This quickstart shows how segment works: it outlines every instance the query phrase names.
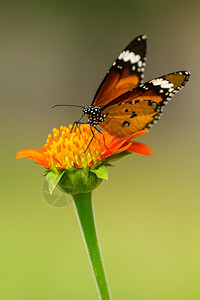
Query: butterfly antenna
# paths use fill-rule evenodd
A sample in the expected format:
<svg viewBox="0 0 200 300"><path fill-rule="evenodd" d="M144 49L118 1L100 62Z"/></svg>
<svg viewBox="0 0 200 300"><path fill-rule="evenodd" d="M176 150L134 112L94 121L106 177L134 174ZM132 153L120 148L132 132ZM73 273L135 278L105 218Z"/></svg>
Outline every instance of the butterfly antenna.
<svg viewBox="0 0 200 300"><path fill-rule="evenodd" d="M78 105L72 105L60 104L56 104L54 105L50 108L54 108L60 106L64 106L75 107L79 107L84 108L84 106Z"/></svg>

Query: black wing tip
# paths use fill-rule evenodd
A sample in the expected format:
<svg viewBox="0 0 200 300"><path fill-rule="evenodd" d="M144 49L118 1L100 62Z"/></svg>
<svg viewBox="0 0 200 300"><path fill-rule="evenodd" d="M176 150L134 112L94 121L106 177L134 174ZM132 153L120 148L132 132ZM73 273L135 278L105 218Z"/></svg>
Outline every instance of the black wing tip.
<svg viewBox="0 0 200 300"><path fill-rule="evenodd" d="M138 41L142 40L146 40L147 39L147 35L143 34L138 36L137 35L136 40L140 40Z"/></svg>
<svg viewBox="0 0 200 300"><path fill-rule="evenodd" d="M188 71L182 71L182 73L185 77L183 85L189 81L190 79L191 73Z"/></svg>
<svg viewBox="0 0 200 300"><path fill-rule="evenodd" d="M140 35L133 39L130 44L135 43L142 43L142 42L146 43L147 37L147 35L143 34L141 35Z"/></svg>
<svg viewBox="0 0 200 300"><path fill-rule="evenodd" d="M171 73L169 74L174 74L172 73L177 74L179 73L181 76L181 74L186 76L190 76L192 74L187 70L182 70L184 71L179 71Z"/></svg>
<svg viewBox="0 0 200 300"><path fill-rule="evenodd" d="M124 50L125 51L127 50L132 51L139 54L143 57L147 56L146 55L147 40L147 36L143 34L144 35L140 35L133 39L127 46Z"/></svg>

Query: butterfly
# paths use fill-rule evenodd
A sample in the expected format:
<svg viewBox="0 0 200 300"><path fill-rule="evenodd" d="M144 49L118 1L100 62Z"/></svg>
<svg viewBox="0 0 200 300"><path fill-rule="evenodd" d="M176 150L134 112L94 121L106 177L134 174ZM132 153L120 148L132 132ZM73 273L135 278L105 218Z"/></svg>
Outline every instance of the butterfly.
<svg viewBox="0 0 200 300"><path fill-rule="evenodd" d="M82 117L86 115L88 119L88 123L94 136L93 128L99 131L98 126L106 131L116 138L122 138L138 131L150 128L159 119L162 114L163 108L174 95L177 92L184 86L189 79L190 75L189 71L181 71L168 74L143 83L145 63L146 59L146 35L141 35L134 39L119 55L113 64L100 85L95 95L91 105L87 107L83 107L83 115L73 125L81 124Z"/></svg>

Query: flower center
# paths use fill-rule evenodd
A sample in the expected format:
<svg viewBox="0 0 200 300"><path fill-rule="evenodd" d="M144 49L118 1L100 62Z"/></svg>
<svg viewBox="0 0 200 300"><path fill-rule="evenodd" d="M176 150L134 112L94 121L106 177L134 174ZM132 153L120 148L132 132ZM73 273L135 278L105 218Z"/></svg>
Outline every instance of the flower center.
<svg viewBox="0 0 200 300"><path fill-rule="evenodd" d="M53 132L53 139L50 133L43 148L44 154L47 156L51 166L57 168L66 168L76 166L74 167L84 168L96 163L100 161L102 152L105 150L102 134L96 131L94 132L95 136L93 137L90 127L86 124L82 124L79 129L77 126L76 129L72 131L72 124L68 128L64 126L60 126L60 131L54 127ZM88 145L92 138L93 139L88 149L87 150Z"/></svg>

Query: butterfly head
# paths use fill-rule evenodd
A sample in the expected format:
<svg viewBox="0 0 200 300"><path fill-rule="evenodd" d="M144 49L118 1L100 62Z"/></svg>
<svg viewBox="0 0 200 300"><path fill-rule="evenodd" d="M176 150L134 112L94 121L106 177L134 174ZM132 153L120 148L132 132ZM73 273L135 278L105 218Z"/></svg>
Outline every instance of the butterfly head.
<svg viewBox="0 0 200 300"><path fill-rule="evenodd" d="M106 114L103 114L100 107L92 106L88 106L90 107L86 107L83 109L83 113L88 117L89 123L92 127L93 126L97 125L103 122L106 116Z"/></svg>

